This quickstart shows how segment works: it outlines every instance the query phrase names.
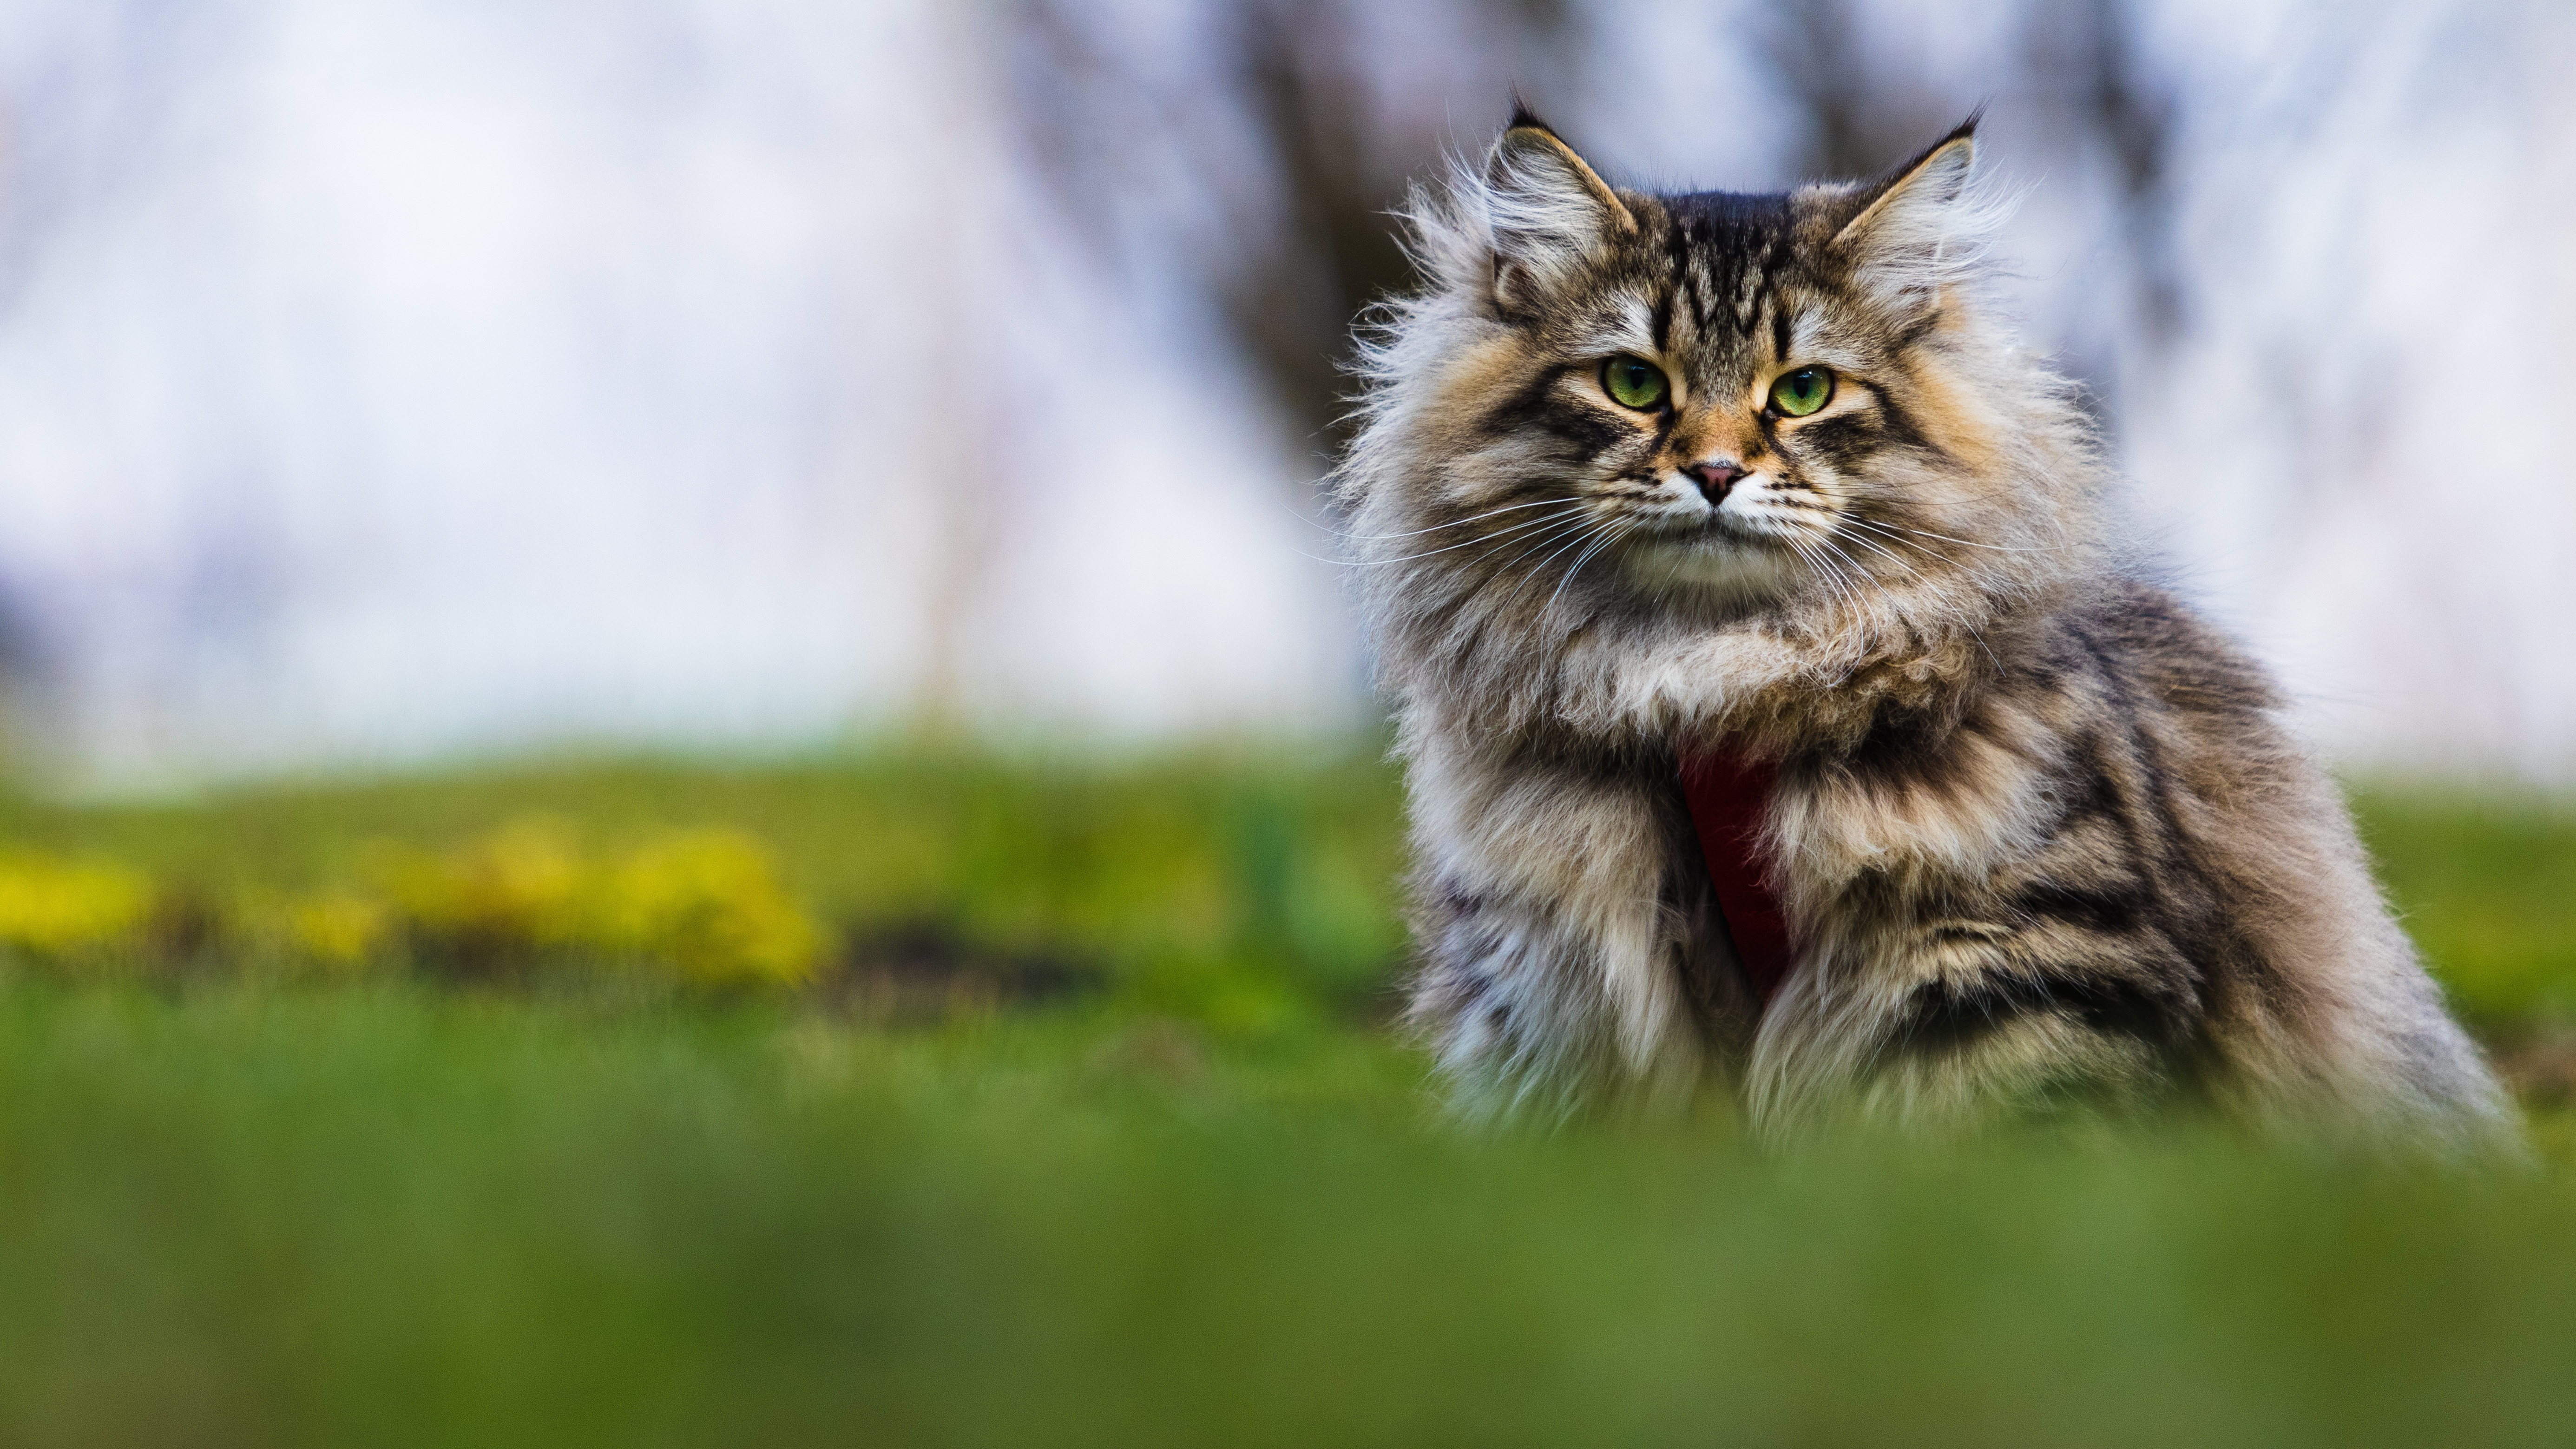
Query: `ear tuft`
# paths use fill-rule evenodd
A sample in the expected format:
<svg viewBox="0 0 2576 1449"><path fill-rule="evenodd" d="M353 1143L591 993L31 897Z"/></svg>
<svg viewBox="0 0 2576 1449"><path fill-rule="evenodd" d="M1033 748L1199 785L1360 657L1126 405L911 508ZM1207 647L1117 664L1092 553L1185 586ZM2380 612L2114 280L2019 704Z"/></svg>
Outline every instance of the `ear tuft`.
<svg viewBox="0 0 2576 1449"><path fill-rule="evenodd" d="M1608 184L1559 137L1515 98L1514 120L1495 145L1485 166L1483 190L1493 243L1495 301L1509 313L1568 280L1580 266L1613 237L1635 232L1635 219Z"/></svg>
<svg viewBox="0 0 2576 1449"><path fill-rule="evenodd" d="M1982 201L1973 185L1976 130L1982 107L1950 133L1855 197L1860 209L1835 233L1833 248L1851 258L1856 281L1887 304L1902 311L1935 306L1944 286L1965 272L1981 257L2006 208Z"/></svg>

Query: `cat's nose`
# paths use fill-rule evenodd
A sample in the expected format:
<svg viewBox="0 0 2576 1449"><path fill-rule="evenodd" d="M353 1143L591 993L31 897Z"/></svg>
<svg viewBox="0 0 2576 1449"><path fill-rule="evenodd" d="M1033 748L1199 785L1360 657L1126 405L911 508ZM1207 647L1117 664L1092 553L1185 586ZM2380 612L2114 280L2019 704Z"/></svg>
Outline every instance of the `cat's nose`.
<svg viewBox="0 0 2576 1449"><path fill-rule="evenodd" d="M1696 480L1704 496L1712 506L1720 505L1733 485L1747 475L1748 470L1730 460L1711 460L1690 465L1685 471Z"/></svg>

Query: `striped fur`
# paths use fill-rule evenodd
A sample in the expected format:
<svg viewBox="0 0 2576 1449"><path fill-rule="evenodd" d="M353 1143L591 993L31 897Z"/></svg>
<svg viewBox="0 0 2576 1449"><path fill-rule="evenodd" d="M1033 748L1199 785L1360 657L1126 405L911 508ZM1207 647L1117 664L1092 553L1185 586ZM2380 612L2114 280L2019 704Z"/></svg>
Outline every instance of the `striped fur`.
<svg viewBox="0 0 2576 1449"><path fill-rule="evenodd" d="M1415 197L1411 235L1431 284L1388 309L1368 341L1363 427L1336 478L1410 783L1419 953L1411 1014L1470 1104L1553 1113L1731 1095L1767 1135L1850 1117L1943 1130L2026 1116L2123 1119L2193 1103L2255 1124L2334 1124L2363 1135L2450 1142L2510 1131L2510 1111L2383 906L2336 790L2282 730L2279 695L2263 672L2110 546L2098 501L2105 469L2065 386L2007 334L1981 288L1996 203L1972 178L1974 120L1880 183L1810 186L1786 195L1652 195L1611 188L1545 126L1519 115L1481 168ZM1781 764L1766 850L1802 953L1779 998L1758 1012L1728 946L1675 777L1679 748L1716 738ZM1607 392L1606 360L1643 357L1670 379L1666 406L1624 407ZM1832 369L1832 400L1804 418L1768 405L1772 381L1807 365Z"/></svg>

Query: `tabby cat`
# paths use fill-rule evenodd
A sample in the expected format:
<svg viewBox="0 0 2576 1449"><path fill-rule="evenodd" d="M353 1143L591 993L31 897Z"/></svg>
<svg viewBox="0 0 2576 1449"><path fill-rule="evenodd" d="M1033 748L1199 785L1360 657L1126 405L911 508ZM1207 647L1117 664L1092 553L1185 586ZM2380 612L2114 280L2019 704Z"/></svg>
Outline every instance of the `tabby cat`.
<svg viewBox="0 0 2576 1449"><path fill-rule="evenodd" d="M1614 189L1543 122L1519 112L1485 162L1413 197L1410 238L1429 281L1366 332L1361 429L1336 478L1410 789L1418 968L1410 1012L1467 1103L1551 1113L1730 1096L1772 1137L1834 1120L1948 1130L2013 1119L2112 1121L2193 1104L2253 1124L2338 1124L2364 1135L2457 1142L2511 1131L2501 1093L2381 902L2337 790L2283 730L2282 697L2263 671L2115 548L2100 503L2107 471L2065 383L2014 341L1983 286L2000 207L1972 177L1974 119L1877 183L1809 185L1780 196ZM1748 877L1729 880L1710 812L1741 808ZM1743 951L1769 908L1785 955L1759 964Z"/></svg>

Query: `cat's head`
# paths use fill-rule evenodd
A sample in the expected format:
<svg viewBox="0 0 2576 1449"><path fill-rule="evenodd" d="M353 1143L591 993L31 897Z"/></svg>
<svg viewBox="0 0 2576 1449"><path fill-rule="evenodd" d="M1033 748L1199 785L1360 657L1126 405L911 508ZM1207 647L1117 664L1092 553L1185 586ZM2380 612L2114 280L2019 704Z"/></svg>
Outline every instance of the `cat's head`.
<svg viewBox="0 0 2576 1449"><path fill-rule="evenodd" d="M1431 285L1391 310L1368 356L1364 426L1340 482L1363 556L1470 605L1572 627L1611 604L1738 613L1848 610L1901 594L1923 603L2010 587L2065 547L2088 444L2063 387L1994 325L1977 285L2000 208L1974 180L1974 118L1877 182L1810 185L1782 195L1650 194L1613 187L1550 128L1520 112L1480 167L1463 168L1444 192L1416 196L1413 240Z"/></svg>

